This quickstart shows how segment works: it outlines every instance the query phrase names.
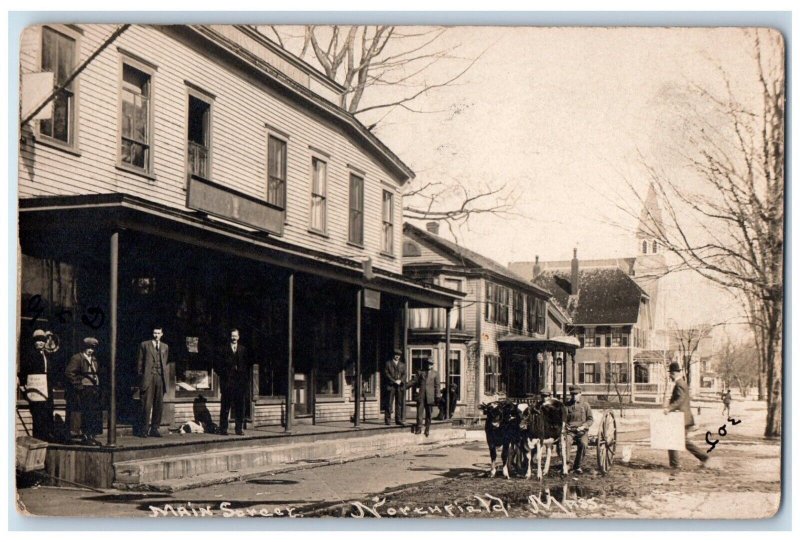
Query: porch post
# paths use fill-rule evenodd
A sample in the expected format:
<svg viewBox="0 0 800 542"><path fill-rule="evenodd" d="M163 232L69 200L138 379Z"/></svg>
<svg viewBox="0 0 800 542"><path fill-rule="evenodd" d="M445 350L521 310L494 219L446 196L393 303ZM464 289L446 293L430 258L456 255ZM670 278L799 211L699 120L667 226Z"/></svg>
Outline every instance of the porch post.
<svg viewBox="0 0 800 542"><path fill-rule="evenodd" d="M109 292L110 298L109 303L110 315L110 403L107 436L107 446L116 446L116 421L117 415L116 410L116 365L118 324L117 320L118 312L119 232L115 231L111 234L110 243L110 285Z"/></svg>
<svg viewBox="0 0 800 542"><path fill-rule="evenodd" d="M401 339L402 343L401 347L403 352L402 357L406 367L406 375L403 375L405 381L408 377L408 372L410 368L410 361L408 358L408 340L409 318L408 300L405 298L402 311L402 335ZM405 420L406 397L407 391L404 385L402 389L400 405L401 405L401 420Z"/></svg>
<svg viewBox="0 0 800 542"><path fill-rule="evenodd" d="M565 402L567 399L567 352L565 348L562 360L562 385L563 393L562 398Z"/></svg>
<svg viewBox="0 0 800 542"><path fill-rule="evenodd" d="M359 288L356 295L357 299L356 306L356 363L354 379L355 393L355 403L354 426L359 428L361 404L360 406L361 396L361 381L360 377L361 371L361 357L362 353L361 342L362 336L362 303L363 289Z"/></svg>
<svg viewBox="0 0 800 542"><path fill-rule="evenodd" d="M557 393L557 365L556 352L554 348L550 352L552 361L551 363L552 369L552 373L553 387L552 385L553 393L553 397L555 397Z"/></svg>
<svg viewBox="0 0 800 542"><path fill-rule="evenodd" d="M451 394L450 385L450 330L451 312L452 308L447 308L446 311L445 347L445 388L447 395L447 400L445 403L445 420L449 419L450 415L450 392Z"/></svg>
<svg viewBox="0 0 800 542"><path fill-rule="evenodd" d="M293 323L294 301L294 272L291 272L288 277L287 294L287 318L288 322L287 329L288 336L287 343L287 376L286 405L285 431L290 432L292 427L293 409L293 387L294 383L293 366Z"/></svg>

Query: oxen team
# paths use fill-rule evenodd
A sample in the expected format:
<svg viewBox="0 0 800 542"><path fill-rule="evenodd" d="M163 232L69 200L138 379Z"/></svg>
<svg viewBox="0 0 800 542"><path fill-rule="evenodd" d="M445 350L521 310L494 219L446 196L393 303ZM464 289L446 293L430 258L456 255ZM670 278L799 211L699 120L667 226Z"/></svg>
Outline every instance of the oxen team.
<svg viewBox="0 0 800 542"><path fill-rule="evenodd" d="M481 410L486 416L485 428L487 443L490 451L491 467L490 475L494 477L496 473L497 448L502 447L501 455L503 475L509 479L509 452L513 445L524 451L528 460L526 478L531 478L534 453L536 453L537 479L541 480L549 470L554 444L558 443L562 454L562 474L568 474L568 461L564 458L566 446L565 440L567 428L567 408L563 402L553 397L547 397L530 403L517 404L508 400L479 405ZM542 465L543 451L546 455L544 469Z"/></svg>

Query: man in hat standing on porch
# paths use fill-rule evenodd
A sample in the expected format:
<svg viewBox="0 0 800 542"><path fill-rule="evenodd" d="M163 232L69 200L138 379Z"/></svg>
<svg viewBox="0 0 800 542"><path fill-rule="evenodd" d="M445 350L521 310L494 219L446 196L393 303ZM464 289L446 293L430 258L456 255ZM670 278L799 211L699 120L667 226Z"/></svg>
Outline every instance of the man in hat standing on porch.
<svg viewBox="0 0 800 542"><path fill-rule="evenodd" d="M664 410L665 414L675 411L683 411L685 432L687 434L690 427L694 426L694 419L690 407L690 398L688 386L686 381L683 377L681 368L679 363L675 362L671 362L669 366L669 377L674 383L670 401ZM701 467L708 467L709 456L694 444L690 442L687 437L685 444L686 449L701 462ZM680 469L679 450L668 450L669 464L672 469Z"/></svg>
<svg viewBox="0 0 800 542"><path fill-rule="evenodd" d="M139 436L143 438L149 437L160 437L159 428L161 422L163 406L163 396L166 390L165 377L165 369L167 365L169 352L168 345L162 342L163 330L162 326L154 326L152 339L142 342L139 347L137 357L137 371L140 384L140 398L142 405L142 418L139 430Z"/></svg>
<svg viewBox="0 0 800 542"><path fill-rule="evenodd" d="M28 402L33 424L32 437L45 441L55 441L53 394L53 386L55 379L54 365L53 360L49 358L45 348L48 338L48 334L39 328L33 332L34 349L20 360L19 384L20 388ZM40 380L45 379L39 384L44 384L43 389L29 388L29 377L34 375Z"/></svg>
<svg viewBox="0 0 800 542"><path fill-rule="evenodd" d="M101 390L100 373L97 359L95 355L99 342L95 337L88 337L83 340L83 350L70 358L66 368L66 379L69 385L68 404L70 415L69 425L70 431L70 443L99 446L102 444L94 438L102 433L102 420L103 402Z"/></svg>
<svg viewBox="0 0 800 542"><path fill-rule="evenodd" d="M580 387L576 385L571 385L568 390L572 398L566 403L567 413L567 424L566 445L568 450L574 440L577 444L577 450L573 465L573 472L580 474L583 472L581 467L583 458L588 444L588 432L593 422L593 417L591 408L588 402L582 400L582 391Z"/></svg>
<svg viewBox="0 0 800 542"><path fill-rule="evenodd" d="M239 343L240 336L238 329L232 329L230 333L230 341L223 351L219 368L221 396L220 423L219 428L221 435L228 435L229 416L232 408L235 421L235 431L237 435L243 435L245 410L250 383L251 366L248 359L245 347Z"/></svg>
<svg viewBox="0 0 800 542"><path fill-rule="evenodd" d="M406 367L405 363L401 359L402 351L395 348L393 358L385 363L383 376L387 393L385 408L385 424L390 426L392 411L394 407L395 421L396 425L404 425L404 398L403 396L405 387Z"/></svg>
<svg viewBox="0 0 800 542"><path fill-rule="evenodd" d="M429 356L425 363L425 368L413 379L411 384L419 389L417 404L417 418L415 430L415 434L420 434L424 418L425 428L424 432L426 437L429 436L431 421L432 408L439 403L440 397L440 381L438 373L433 367L434 361Z"/></svg>

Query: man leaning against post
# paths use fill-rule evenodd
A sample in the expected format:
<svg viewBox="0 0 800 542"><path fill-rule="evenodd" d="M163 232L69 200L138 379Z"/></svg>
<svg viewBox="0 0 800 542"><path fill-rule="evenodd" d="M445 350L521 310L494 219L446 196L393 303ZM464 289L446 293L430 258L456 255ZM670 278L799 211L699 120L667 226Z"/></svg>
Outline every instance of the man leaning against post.
<svg viewBox="0 0 800 542"><path fill-rule="evenodd" d="M694 426L694 419L690 407L690 398L688 386L686 381L683 377L681 368L679 363L675 362L671 362L669 366L669 377L675 383L672 392L669 404L665 407L664 412L666 414L670 412L679 411L683 412L684 418L684 431L687 436L690 427ZM685 448L701 462L701 467L708 467L709 456L698 447L686 438L685 443ZM679 454L679 450L668 450L669 464L672 469L677 470L681 468Z"/></svg>

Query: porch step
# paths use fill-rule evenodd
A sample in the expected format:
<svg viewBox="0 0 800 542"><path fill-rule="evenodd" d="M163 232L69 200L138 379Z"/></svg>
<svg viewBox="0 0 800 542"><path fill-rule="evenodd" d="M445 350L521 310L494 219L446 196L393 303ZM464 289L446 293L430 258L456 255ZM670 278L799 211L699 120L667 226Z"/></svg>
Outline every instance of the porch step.
<svg viewBox="0 0 800 542"><path fill-rule="evenodd" d="M121 489L174 491L256 477L272 473L283 472L373 457L427 449L466 442L466 429L440 426L434 428L428 438L405 431L366 436L351 436L315 442L302 442L230 449L222 451L186 454L116 462L113 466L114 472L114 486Z"/></svg>

